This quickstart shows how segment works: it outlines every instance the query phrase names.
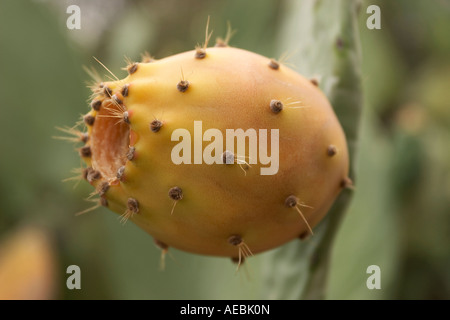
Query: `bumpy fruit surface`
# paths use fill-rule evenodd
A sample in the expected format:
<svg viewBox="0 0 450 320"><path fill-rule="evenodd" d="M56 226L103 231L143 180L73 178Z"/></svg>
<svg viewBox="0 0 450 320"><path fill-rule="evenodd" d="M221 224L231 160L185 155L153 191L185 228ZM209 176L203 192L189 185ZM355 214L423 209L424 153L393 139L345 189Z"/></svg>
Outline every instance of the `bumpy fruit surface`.
<svg viewBox="0 0 450 320"><path fill-rule="evenodd" d="M121 215L125 222L128 218L154 237L156 243L165 250L170 246L195 253L230 257L234 258L271 249L306 234L323 218L341 189L348 184L348 155L345 135L328 101L315 82L307 79L278 62L251 52L226 46L186 52L158 60L148 59L144 62L131 64L127 67L129 75L123 80L99 83L94 89L92 109L84 118L88 132L80 136L86 145L79 151L87 165L83 175L96 189L100 196L100 203ZM279 129L279 171L272 175L260 175L261 163L248 165L248 147L245 155L225 152L226 129L240 129ZM211 128L219 129L223 134L224 158L231 157L232 164L194 164L192 152L192 164L174 164L171 157L172 150L180 142L171 140L174 129L183 128L190 132L194 151L194 121L202 121L202 133ZM203 142L203 149L210 143Z"/></svg>

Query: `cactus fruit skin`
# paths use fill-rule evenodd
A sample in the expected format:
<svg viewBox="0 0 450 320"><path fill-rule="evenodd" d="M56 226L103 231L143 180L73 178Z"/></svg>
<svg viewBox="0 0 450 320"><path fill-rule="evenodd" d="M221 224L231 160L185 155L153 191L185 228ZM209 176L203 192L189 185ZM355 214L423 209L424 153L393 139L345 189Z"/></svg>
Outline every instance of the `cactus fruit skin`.
<svg viewBox="0 0 450 320"><path fill-rule="evenodd" d="M315 84L282 64L249 51L228 47L205 48L206 54L199 57L195 50L144 63L131 63L127 69L129 74L125 79L100 83L95 86L90 112L84 117L88 137L80 153L87 166L82 175L96 188L102 205L121 215L123 221L131 220L164 245L199 254L234 257L260 252L276 247L307 233L323 218L342 189L348 176L349 160L345 135L326 97ZM190 131L193 151L195 135L193 121L202 121L202 134L209 128L219 129L225 137L226 129L279 129L279 171L273 175L260 175L260 163L244 167L242 163L224 164L174 164L171 159L172 149L180 142L171 140L173 130L180 128ZM281 102L282 109L274 107L273 100ZM211 142L203 141L203 150Z"/></svg>

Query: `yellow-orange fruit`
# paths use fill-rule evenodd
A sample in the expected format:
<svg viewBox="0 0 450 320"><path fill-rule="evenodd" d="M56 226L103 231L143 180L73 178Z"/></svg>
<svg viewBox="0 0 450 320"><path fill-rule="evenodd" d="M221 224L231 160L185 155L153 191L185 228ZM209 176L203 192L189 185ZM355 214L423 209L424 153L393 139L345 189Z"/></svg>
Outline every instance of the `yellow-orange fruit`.
<svg viewBox="0 0 450 320"><path fill-rule="evenodd" d="M201 254L233 257L268 250L307 233L324 217L347 179L349 162L345 136L330 104L315 82L307 79L282 64L254 53L230 47L203 48L205 55L191 51L146 63L133 63L128 66L129 75L122 80L101 83L96 87L91 110L85 117L89 138L80 153L88 165L84 175L100 194L102 204L122 215L123 221L131 220L155 238L158 243ZM246 137L244 149L238 147L238 139L227 145L227 132L241 129L251 137ZM220 138L223 149L217 147L212 154L216 159L223 158L225 163L208 164L204 154L211 154L211 144ZM262 162L265 149L272 158L270 164ZM264 129L267 134L266 146L263 137Z"/></svg>
<svg viewBox="0 0 450 320"><path fill-rule="evenodd" d="M36 228L26 227L20 229L4 239L0 244L0 300L38 300L55 299L57 292L58 270L57 259L49 238L47 234Z"/></svg>

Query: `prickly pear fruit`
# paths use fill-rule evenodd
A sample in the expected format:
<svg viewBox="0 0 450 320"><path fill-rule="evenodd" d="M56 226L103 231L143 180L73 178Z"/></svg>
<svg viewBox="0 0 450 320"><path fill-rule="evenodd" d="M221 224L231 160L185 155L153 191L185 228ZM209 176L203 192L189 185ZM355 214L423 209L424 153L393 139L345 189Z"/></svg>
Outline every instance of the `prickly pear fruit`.
<svg viewBox="0 0 450 320"><path fill-rule="evenodd" d="M40 300L55 299L57 294L59 275L59 265L57 256L48 233L38 227L24 226L1 238L0 246L0 300Z"/></svg>
<svg viewBox="0 0 450 320"><path fill-rule="evenodd" d="M131 220L154 237L156 243L165 251L170 247L201 254L231 257L240 262L246 256L273 248L300 236L308 235L324 216L343 187L348 186L348 154L345 136L329 102L317 86L317 82L308 80L279 62L245 50L230 47L225 44L212 48L199 48L159 60L147 59L140 63L130 63L127 68L128 76L121 80L98 83L95 87L90 112L83 117L88 132L78 134L85 144L79 151L87 166L83 171L84 178L95 187L100 197L99 203L120 214L123 222ZM228 145L228 129L243 129L247 135L245 147L239 148L237 138ZM262 174L269 154L278 160L278 166L268 174ZM211 154L215 162L211 164L200 158L204 153ZM259 155L252 151L252 144L258 143ZM178 129L191 136L176 134ZM262 134L265 129L267 134L264 141Z"/></svg>

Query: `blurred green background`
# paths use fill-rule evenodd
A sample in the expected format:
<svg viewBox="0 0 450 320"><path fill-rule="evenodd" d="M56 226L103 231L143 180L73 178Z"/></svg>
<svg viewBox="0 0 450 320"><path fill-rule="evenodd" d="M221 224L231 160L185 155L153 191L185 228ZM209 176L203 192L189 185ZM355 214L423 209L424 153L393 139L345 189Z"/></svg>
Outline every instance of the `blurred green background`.
<svg viewBox="0 0 450 320"><path fill-rule="evenodd" d="M230 44L277 59L287 50L293 53L289 61L294 67L301 58L295 51L296 43L301 42L295 30L286 30L296 19L295 0L163 1L59 1L55 0L23 1L1 0L0 5L0 132L2 153L0 159L0 293L9 290L1 280L3 265L17 261L6 248L35 246L40 260L47 260L39 264L30 258L29 266L41 280L42 291L34 289L36 298L77 299L255 299L270 295L261 293L263 254L253 257L238 274L229 259L199 256L171 249L164 272L159 270L160 253L149 236L131 223L121 225L114 214L103 208L79 217L73 215L90 205L84 200L92 189L87 183L62 182L80 162L74 147L51 137L59 134L55 126L71 126L88 108L89 91L85 85L89 78L81 66L92 66L104 74L92 56L97 57L120 77L124 77L124 56L138 60L145 50L157 58L188 50L204 40L204 31L207 15L211 16L210 28L214 30L213 38L226 35L227 20L237 31ZM450 77L450 1L374 1L362 1L360 17L360 29L363 65L364 106L356 167L357 175L355 196L335 242L327 297L331 299L450 299ZM66 289L66 267L73 264L80 266L82 273L82 290ZM381 7L382 30L366 29L366 9L372 3ZM67 30L67 8L71 3L81 7L81 30ZM374 264L381 267L381 290L368 290L366 268ZM45 269L48 274L39 276L39 268ZM16 244L25 238L22 246Z"/></svg>

